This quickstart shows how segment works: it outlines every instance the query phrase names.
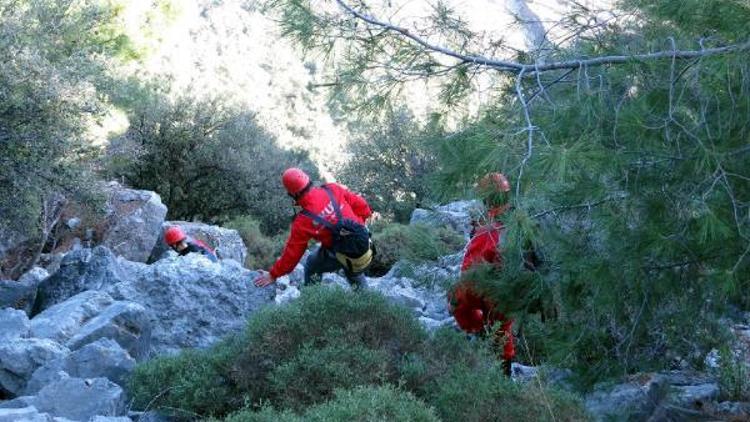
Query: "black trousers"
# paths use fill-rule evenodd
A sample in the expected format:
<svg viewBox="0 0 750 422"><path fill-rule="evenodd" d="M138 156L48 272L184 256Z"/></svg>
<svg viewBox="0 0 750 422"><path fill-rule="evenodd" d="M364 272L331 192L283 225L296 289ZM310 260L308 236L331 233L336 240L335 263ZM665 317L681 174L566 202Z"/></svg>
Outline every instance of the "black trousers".
<svg viewBox="0 0 750 422"><path fill-rule="evenodd" d="M319 246L314 252L309 255L304 264L304 284L309 285L318 282L312 280L312 276L330 272L335 272L339 270L344 270L345 275L350 284L356 289L366 289L367 285L366 276L362 273L351 273L337 260L334 252L326 248Z"/></svg>

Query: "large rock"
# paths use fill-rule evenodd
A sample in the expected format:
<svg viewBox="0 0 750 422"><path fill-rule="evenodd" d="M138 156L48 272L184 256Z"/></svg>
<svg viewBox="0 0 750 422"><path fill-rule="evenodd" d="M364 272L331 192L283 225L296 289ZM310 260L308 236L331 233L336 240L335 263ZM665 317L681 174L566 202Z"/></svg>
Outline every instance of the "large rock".
<svg viewBox="0 0 750 422"><path fill-rule="evenodd" d="M46 309L86 290L102 290L108 286L129 279L132 271L129 265L122 265L122 261L118 260L110 250L104 247L99 246L92 249L80 249L70 252L64 257L59 270L40 284L35 309L39 311Z"/></svg>
<svg viewBox="0 0 750 422"><path fill-rule="evenodd" d="M73 377L88 378L104 377L118 384L123 385L129 375L135 367L136 362L127 351L112 339L106 338L87 345L67 356L64 361L63 369Z"/></svg>
<svg viewBox="0 0 750 422"><path fill-rule="evenodd" d="M110 193L107 209L106 228L102 236L102 244L112 250L116 255L121 256L130 261L143 262L147 261L160 235L162 224L167 213L167 207L162 203L158 194L150 191L127 189L114 182L107 185Z"/></svg>
<svg viewBox="0 0 750 422"><path fill-rule="evenodd" d="M4 343L20 337L27 337L30 329L30 324L27 316L23 311L10 308L6 308L4 309L0 309L0 343Z"/></svg>
<svg viewBox="0 0 750 422"><path fill-rule="evenodd" d="M81 293L47 309L31 320L31 335L35 337L52 339L61 343L65 343L80 330L81 326L99 314L115 301L106 293L92 290Z"/></svg>
<svg viewBox="0 0 750 422"><path fill-rule="evenodd" d="M69 353L68 349L55 342L48 339L22 338L0 343L0 388L14 396L20 395L25 388L27 381L32 375L35 370L46 363L62 357Z"/></svg>
<svg viewBox="0 0 750 422"><path fill-rule="evenodd" d="M431 329L436 327L435 321L439 321L439 326L449 324L451 318L447 308L446 293L440 284L418 284L411 278L399 276L393 276L389 274L384 277L368 279L369 289L378 291L395 303L411 308L416 317L424 317L425 326ZM427 270L423 269L421 274L425 274Z"/></svg>
<svg viewBox="0 0 750 422"><path fill-rule="evenodd" d="M155 192L123 188L117 183L113 182L108 184L110 195L107 210L107 227L102 236L102 244L110 249L116 254L130 261L141 262L146 262L154 247L161 231L161 227L167 214L167 207L161 202L161 198Z"/></svg>
<svg viewBox="0 0 750 422"><path fill-rule="evenodd" d="M597 420L617 419L628 420L646 420L655 410L658 404L663 398L665 394L665 386L657 379L649 377L645 380L638 379L606 389L597 389L586 398L585 405L590 414Z"/></svg>
<svg viewBox="0 0 750 422"><path fill-rule="evenodd" d="M137 303L124 301L119 301L110 305L99 314L86 323L70 338L66 344L71 350L76 350L88 344L104 338L113 339L137 359L148 357L151 339L151 328L148 314L143 306Z"/></svg>
<svg viewBox="0 0 750 422"><path fill-rule="evenodd" d="M165 253L170 250L163 239L163 235L164 231L167 227L177 225L181 227L188 236L203 241L217 252L218 256L222 259L232 259L243 265L247 256L247 249L242 239L236 230L195 222L170 221L164 223L158 239L149 258L149 262L154 262L165 257Z"/></svg>
<svg viewBox="0 0 750 422"><path fill-rule="evenodd" d="M136 361L116 342L110 339L101 339L87 345L63 358L50 362L39 368L34 372L26 387L25 394L35 394L45 386L69 376L80 378L106 378L122 386L125 384L127 378L136 365Z"/></svg>
<svg viewBox="0 0 750 422"><path fill-rule="evenodd" d="M185 256L165 259L140 269L133 280L122 282L109 287L107 291L115 299L132 301L143 305L147 310L152 330L152 349L158 353L173 353L187 347L205 347L213 344L227 334L241 330L250 315L264 305L273 303L275 287L257 288L251 282L259 273L244 269L240 264L232 260L225 260L216 265L198 253Z"/></svg>
<svg viewBox="0 0 750 422"><path fill-rule="evenodd" d="M121 416L126 414L126 404L124 391L119 386L104 378L83 379L79 378L66 378L44 387L37 396L36 405L39 410L56 416L78 421L87 421L96 416Z"/></svg>
<svg viewBox="0 0 750 422"><path fill-rule="evenodd" d="M614 386L598 388L586 398L586 408L596 420L664 420L714 420L712 415L719 393L719 387L715 380L705 375L686 371L671 371L654 374L637 374L630 377L629 381Z"/></svg>
<svg viewBox="0 0 750 422"><path fill-rule="evenodd" d="M0 280L0 308L9 307L16 309L23 310L27 315L31 315L32 309L37 296L38 287L49 275L47 271L39 267L35 267L19 278L19 281L4 280Z"/></svg>
<svg viewBox="0 0 750 422"><path fill-rule="evenodd" d="M25 249L25 244L29 239L23 234L8 227L4 224L0 224L0 279L3 275L3 271L13 267L15 263L14 257L21 251Z"/></svg>
<svg viewBox="0 0 750 422"><path fill-rule="evenodd" d="M471 219L482 214L482 204L478 201L459 201L437 207L431 210L423 209L415 209L412 214L409 224L422 224L435 227L442 226L452 228L468 237L471 231Z"/></svg>
<svg viewBox="0 0 750 422"><path fill-rule="evenodd" d="M0 422L17 422L21 421L26 422L50 422L53 420L49 415L40 413L36 407L29 406L22 408L12 408L4 409L0 408Z"/></svg>

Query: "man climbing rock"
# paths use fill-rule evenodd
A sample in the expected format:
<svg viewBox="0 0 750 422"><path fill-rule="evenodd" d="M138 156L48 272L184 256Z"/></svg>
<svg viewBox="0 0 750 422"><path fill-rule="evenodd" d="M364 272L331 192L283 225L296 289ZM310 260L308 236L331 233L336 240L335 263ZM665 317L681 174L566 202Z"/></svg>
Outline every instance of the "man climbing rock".
<svg viewBox="0 0 750 422"><path fill-rule="evenodd" d="M309 240L314 239L321 244L307 259L304 265L304 281L306 285L313 282L312 277L327 272L332 272L343 269L348 281L356 288L366 288L366 279L363 273L372 261L373 252L365 222L372 214L369 204L360 196L335 183L326 184L319 187L313 185L309 176L299 168L289 168L282 174L282 182L288 194L302 210L295 215L287 241L282 255L268 272L264 272L254 281L256 286L261 287L274 283L276 279L292 271L305 253Z"/></svg>
<svg viewBox="0 0 750 422"><path fill-rule="evenodd" d="M502 258L499 247L501 243L504 230L499 218L509 207L509 199L510 185L506 177L500 173L488 173L478 183L477 190L483 201L487 210L485 222L479 223L472 222L473 228L470 241L466 249L462 265L462 274L479 264L489 264L498 268L502 267ZM500 328L494 333L494 339L498 347L502 346L503 370L508 377L511 373L511 364L515 356L515 345L512 330L513 321L509 319L499 310L497 305L475 291L473 281L464 279L448 292L449 308L460 328L469 333L483 335L496 323L501 323Z"/></svg>
<svg viewBox="0 0 750 422"><path fill-rule="evenodd" d="M190 253L199 253L205 256L213 262L218 262L218 258L212 249L208 247L205 243L197 239L189 238L179 226L171 226L164 232L164 237L165 243L181 256L184 256Z"/></svg>

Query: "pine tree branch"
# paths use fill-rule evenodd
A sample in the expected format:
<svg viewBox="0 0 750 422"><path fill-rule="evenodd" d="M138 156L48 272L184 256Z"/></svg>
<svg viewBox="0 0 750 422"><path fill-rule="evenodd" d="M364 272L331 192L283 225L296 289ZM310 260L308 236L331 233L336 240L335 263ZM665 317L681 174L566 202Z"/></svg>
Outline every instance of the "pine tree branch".
<svg viewBox="0 0 750 422"><path fill-rule="evenodd" d="M696 50L673 50L629 55L611 55L585 59L570 60L538 64L528 64L476 55L460 53L446 47L431 43L423 38L414 34L408 29L386 22L365 14L354 9L342 0L335 0L343 9L354 17L371 25L380 27L387 31L398 33L427 49L459 60L463 63L472 63L492 67L499 71L519 74L523 72L530 76L535 72L545 72L566 69L575 69L614 64L667 59L684 59L704 57L742 51L750 50L750 40L743 43L727 45L727 46Z"/></svg>
<svg viewBox="0 0 750 422"><path fill-rule="evenodd" d="M593 202L571 205L561 206L546 210L533 215L532 218L540 218L546 215L555 213L559 211L565 211L582 208L586 208L590 209L604 203L612 201L625 199L629 195L623 194L619 194L621 195L610 196L600 200Z"/></svg>

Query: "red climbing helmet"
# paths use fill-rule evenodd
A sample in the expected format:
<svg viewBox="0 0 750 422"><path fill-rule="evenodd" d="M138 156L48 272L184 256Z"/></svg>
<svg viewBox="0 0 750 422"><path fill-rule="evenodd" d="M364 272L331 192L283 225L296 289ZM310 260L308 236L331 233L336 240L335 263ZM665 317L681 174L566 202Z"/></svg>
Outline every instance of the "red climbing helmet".
<svg viewBox="0 0 750 422"><path fill-rule="evenodd" d="M178 243L186 239L187 236L179 226L170 226L165 232L164 237L165 241L169 246L173 246Z"/></svg>
<svg viewBox="0 0 750 422"><path fill-rule="evenodd" d="M478 187L480 191L487 192L509 192L511 188L510 184L506 177L501 173L496 172L492 172L487 174L480 179L478 183Z"/></svg>
<svg viewBox="0 0 750 422"><path fill-rule="evenodd" d="M310 177L302 170L298 168L290 168L285 170L282 176L282 182L286 190L291 196L296 197L306 189L310 183Z"/></svg>

